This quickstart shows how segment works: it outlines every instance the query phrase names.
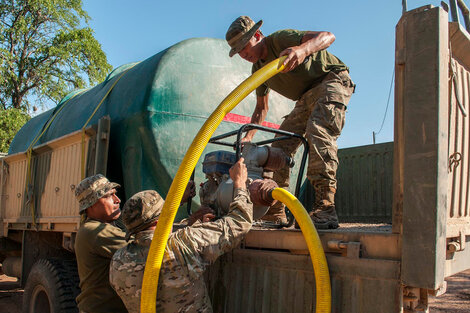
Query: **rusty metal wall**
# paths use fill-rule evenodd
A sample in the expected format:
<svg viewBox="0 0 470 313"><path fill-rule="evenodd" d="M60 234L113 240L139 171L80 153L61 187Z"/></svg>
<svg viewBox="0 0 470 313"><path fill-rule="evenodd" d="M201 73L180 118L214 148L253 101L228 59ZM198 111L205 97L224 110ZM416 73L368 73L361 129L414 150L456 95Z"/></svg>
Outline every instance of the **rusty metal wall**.
<svg viewBox="0 0 470 313"><path fill-rule="evenodd" d="M451 75L453 75L449 92L449 118L448 122L449 128L449 170L447 205L448 212L447 237L457 237L463 231L470 236L470 177L469 173L470 167L470 79L470 64L464 64L464 62L456 58L452 58L451 63Z"/></svg>
<svg viewBox="0 0 470 313"><path fill-rule="evenodd" d="M362 222L366 223L375 222L391 223L392 208L393 174L393 142L384 143L341 149L338 150L339 166L337 173L338 187L335 199L337 213L341 222ZM307 209L312 209L314 201L314 192L313 188L307 180L303 187L304 191L299 197L301 201Z"/></svg>
<svg viewBox="0 0 470 313"><path fill-rule="evenodd" d="M218 262L211 267L208 272L209 286L214 312L241 313L252 313L275 312L280 313L315 312L316 295L315 290L315 280L310 255L296 255L285 252L277 252L247 249L237 249L221 258ZM328 260L332 285L332 313L339 313L357 312L366 313L400 313L401 301L401 287L399 279L399 262L387 260L355 259L329 255Z"/></svg>

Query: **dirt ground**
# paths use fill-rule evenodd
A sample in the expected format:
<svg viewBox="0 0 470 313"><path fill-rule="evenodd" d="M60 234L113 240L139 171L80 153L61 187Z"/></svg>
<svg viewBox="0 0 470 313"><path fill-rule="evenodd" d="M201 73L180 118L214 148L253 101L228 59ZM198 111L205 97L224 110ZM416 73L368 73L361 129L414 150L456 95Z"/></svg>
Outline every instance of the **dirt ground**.
<svg viewBox="0 0 470 313"><path fill-rule="evenodd" d="M445 294L430 300L430 312L443 313L470 313L470 270L466 271L448 278L447 292ZM23 291L20 287L16 279L4 275L0 275L0 311L3 313L21 313Z"/></svg>

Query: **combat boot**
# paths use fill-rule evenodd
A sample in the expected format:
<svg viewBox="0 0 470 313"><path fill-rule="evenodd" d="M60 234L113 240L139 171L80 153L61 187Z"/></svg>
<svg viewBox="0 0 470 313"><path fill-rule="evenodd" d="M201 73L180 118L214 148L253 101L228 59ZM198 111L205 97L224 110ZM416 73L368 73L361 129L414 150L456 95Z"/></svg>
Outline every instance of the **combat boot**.
<svg viewBox="0 0 470 313"><path fill-rule="evenodd" d="M309 214L314 224L317 229L335 229L339 227L339 223L337 215L335 209L334 198L336 189L332 187L321 187L315 189L315 197L317 200L314 209Z"/></svg>
<svg viewBox="0 0 470 313"><path fill-rule="evenodd" d="M278 201L274 205L270 207L268 211L261 219L263 221L272 222L276 224L282 225L286 225L288 223L285 211L285 206L282 202Z"/></svg>

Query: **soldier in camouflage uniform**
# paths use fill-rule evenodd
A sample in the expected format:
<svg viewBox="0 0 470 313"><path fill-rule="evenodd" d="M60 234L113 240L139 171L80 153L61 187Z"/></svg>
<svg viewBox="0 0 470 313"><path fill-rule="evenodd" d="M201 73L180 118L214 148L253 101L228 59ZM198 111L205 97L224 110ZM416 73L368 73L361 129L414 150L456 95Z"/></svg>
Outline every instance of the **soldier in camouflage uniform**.
<svg viewBox="0 0 470 313"><path fill-rule="evenodd" d="M219 256L238 246L244 235L251 229L252 221L253 207L246 189L247 171L242 158L230 170L230 175L234 182L234 197L228 215L215 221L203 223L199 222L175 232L170 235L165 251L158 284L157 303L156 312L213 312L203 277L203 272L207 265L214 262ZM149 190L138 193L129 199L123 207L123 220L128 230L127 238L134 234L134 240L125 247L117 251L112 260L110 271L110 281L112 286L121 297L130 313L140 312L140 305L141 289L146 261L153 235L164 201L156 191Z"/></svg>
<svg viewBox="0 0 470 313"><path fill-rule="evenodd" d="M75 191L76 198L79 202L79 211L85 218L77 233L75 244L75 250L79 272L81 293L76 299L80 312L95 313L105 313L109 312L118 313L127 311L123 303L109 283L108 276L111 258L118 249L126 245L125 234L115 223L120 215L120 200L116 194L116 189L120 185L110 182L104 175L100 174L87 178L80 182Z"/></svg>
<svg viewBox="0 0 470 313"><path fill-rule="evenodd" d="M295 107L280 125L280 129L306 136L309 143L309 158L307 176L314 187L316 196L315 206L310 215L317 228L338 228L338 220L334 204L334 196L337 188L336 173L338 162L336 142L344 125L346 108L355 86L349 76L349 68L336 57L325 50L336 40L331 32L298 31L290 29L277 31L266 37L259 31L262 21L255 24L249 16L240 16L230 26L226 34L226 39L231 48L229 55L232 56L238 53L242 58L252 63L252 72L256 71L271 61L281 56L286 56L283 72L273 77L256 89L257 103L251 119L251 123L262 124L268 111L268 96L271 89L288 98L296 101ZM271 146L282 148L289 156L294 156L300 144L300 140L292 139L274 142ZM281 221L285 220L284 206L280 202L269 209L264 219ZM280 187L289 187L289 168L275 172L274 179ZM251 129L242 140L251 141L256 131Z"/></svg>

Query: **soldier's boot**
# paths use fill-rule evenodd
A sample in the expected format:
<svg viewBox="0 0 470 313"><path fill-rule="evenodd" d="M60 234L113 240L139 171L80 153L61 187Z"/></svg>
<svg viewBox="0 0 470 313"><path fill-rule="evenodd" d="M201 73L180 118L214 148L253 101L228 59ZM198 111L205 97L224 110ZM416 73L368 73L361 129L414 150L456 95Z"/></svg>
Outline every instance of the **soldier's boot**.
<svg viewBox="0 0 470 313"><path fill-rule="evenodd" d="M314 224L317 229L335 229L339 227L339 223L337 215L335 209L334 198L336 189L332 187L320 187L315 190L315 195L316 201L314 209L309 214Z"/></svg>
<svg viewBox="0 0 470 313"><path fill-rule="evenodd" d="M268 212L260 219L263 221L272 222L276 224L283 225L287 224L288 223L285 211L285 206L282 202L278 201L273 205L269 208Z"/></svg>

